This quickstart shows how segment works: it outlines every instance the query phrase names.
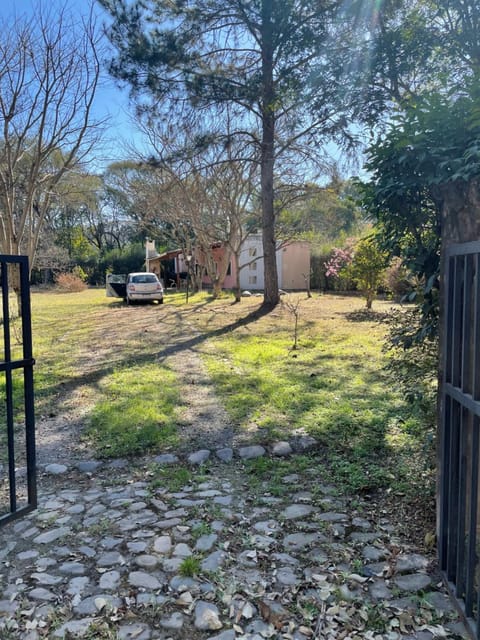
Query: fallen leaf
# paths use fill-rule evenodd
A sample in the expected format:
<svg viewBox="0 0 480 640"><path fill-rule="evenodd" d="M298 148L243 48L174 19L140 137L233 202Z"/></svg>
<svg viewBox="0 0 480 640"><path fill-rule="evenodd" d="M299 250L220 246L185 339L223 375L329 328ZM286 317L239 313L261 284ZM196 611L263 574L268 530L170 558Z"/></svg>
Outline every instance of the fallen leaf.
<svg viewBox="0 0 480 640"><path fill-rule="evenodd" d="M300 633L308 637L312 637L313 636L313 632L311 628L304 626L300 626L298 630L299 630Z"/></svg>
<svg viewBox="0 0 480 640"><path fill-rule="evenodd" d="M370 578L363 576L359 576L361 575L353 573L348 575L348 579L349 579L361 584L365 583Z"/></svg>
<svg viewBox="0 0 480 640"><path fill-rule="evenodd" d="M181 593L177 600L176 599L176 603L182 606L189 606L193 601L193 597L191 593L187 591L182 593Z"/></svg>
<svg viewBox="0 0 480 640"><path fill-rule="evenodd" d="M260 614L264 621L271 623L278 631L282 628L289 614L287 610L283 608L283 606L277 603L264 600L259 600L258 603Z"/></svg>
<svg viewBox="0 0 480 640"><path fill-rule="evenodd" d="M417 632L418 630L422 630L428 631L432 633L434 637L445 638L449 637L449 633L443 626L439 625L421 625L423 626L417 628Z"/></svg>

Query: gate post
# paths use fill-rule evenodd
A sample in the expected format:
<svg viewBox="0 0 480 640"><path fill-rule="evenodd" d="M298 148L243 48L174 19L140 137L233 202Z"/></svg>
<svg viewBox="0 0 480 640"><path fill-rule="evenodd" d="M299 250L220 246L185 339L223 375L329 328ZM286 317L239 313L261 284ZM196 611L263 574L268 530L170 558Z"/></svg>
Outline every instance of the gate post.
<svg viewBox="0 0 480 640"><path fill-rule="evenodd" d="M37 505L36 475L35 433L33 380L33 366L30 297L28 257L24 256L14 256L0 255L0 286L2 297L2 309L4 353L3 358L0 362L0 371L4 375L3 386L0 379L0 388L3 388L5 402L4 421L4 437L6 441L9 509L7 513L0 514L0 526L33 510ZM10 307L9 272L11 268L19 269L21 325L22 329L21 357L15 356L15 349L12 349L11 338L12 324ZM23 463L26 468L26 492L19 496L17 478L17 462ZM17 370L23 373L22 403L18 402L15 392L13 375ZM24 450L19 453L17 445L18 427L20 420L24 426Z"/></svg>

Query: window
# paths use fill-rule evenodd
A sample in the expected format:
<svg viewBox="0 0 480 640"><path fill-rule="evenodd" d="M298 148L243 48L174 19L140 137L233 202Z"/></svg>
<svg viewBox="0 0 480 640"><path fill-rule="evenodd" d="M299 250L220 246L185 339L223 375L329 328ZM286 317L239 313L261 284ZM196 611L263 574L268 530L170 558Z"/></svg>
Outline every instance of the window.
<svg viewBox="0 0 480 640"><path fill-rule="evenodd" d="M257 269L257 262L255 261L253 262L249 265L250 270L252 271L256 271Z"/></svg>
<svg viewBox="0 0 480 640"><path fill-rule="evenodd" d="M157 281L157 276L153 274L148 274L143 275L142 274L138 275L132 276L130 281L133 283L141 284L152 283L156 283Z"/></svg>
<svg viewBox="0 0 480 640"><path fill-rule="evenodd" d="M249 248L249 256L252 257L256 257L257 255L257 249L256 247L253 247Z"/></svg>
<svg viewBox="0 0 480 640"><path fill-rule="evenodd" d="M250 285L256 284L257 282L257 276L249 276L249 277L248 281Z"/></svg>

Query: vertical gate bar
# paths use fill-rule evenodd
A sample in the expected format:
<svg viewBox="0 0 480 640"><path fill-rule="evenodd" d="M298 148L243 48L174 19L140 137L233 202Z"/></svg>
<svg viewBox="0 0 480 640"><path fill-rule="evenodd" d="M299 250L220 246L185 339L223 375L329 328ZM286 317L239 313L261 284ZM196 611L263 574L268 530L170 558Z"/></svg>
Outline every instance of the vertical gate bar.
<svg viewBox="0 0 480 640"><path fill-rule="evenodd" d="M452 418L451 420L452 406L452 400L449 395L445 394L443 403L442 416L442 429L443 433L441 446L442 446L441 462L442 466L441 470L440 499L439 543L439 556L440 568L445 571L447 570L448 547L448 525L450 518L449 514L450 508L449 498L450 488L450 478L451 474L450 469L451 431Z"/></svg>
<svg viewBox="0 0 480 640"><path fill-rule="evenodd" d="M25 440L27 460L27 478L28 504L32 507L37 507L36 463L35 448L35 412L33 392L33 368L32 337L28 258L22 261L20 268L21 297L22 313L22 328L23 358L27 363L24 368L23 374L25 421Z"/></svg>
<svg viewBox="0 0 480 640"><path fill-rule="evenodd" d="M454 421L452 430L451 469L452 473L450 499L451 511L451 519L449 529L450 533L448 570L449 578L455 585L457 596L460 585L458 584L459 572L461 568L462 551L461 522L462 509L459 500L461 496L461 473L462 467L461 463L462 410L458 402L455 402L453 415ZM464 270L464 256L455 256L455 272L452 317L452 384L456 387L460 387L461 365L462 325L463 318L462 307L462 282Z"/></svg>
<svg viewBox="0 0 480 640"><path fill-rule="evenodd" d="M24 258L20 266L21 299L22 311L22 329L23 357L26 363L23 373L24 397L25 419L25 440L27 460L27 480L28 504L33 508L37 506L36 462L35 447L35 412L33 390L33 368L32 335L28 258Z"/></svg>
<svg viewBox="0 0 480 640"><path fill-rule="evenodd" d="M452 383L452 361L453 339L453 321L452 317L454 305L453 302L454 296L455 274L455 260L453 257L449 257L446 272L446 280L445 289L446 287L445 303L446 307L445 312L445 317L446 327L444 333L445 337L444 360L443 364L444 372L444 381L447 382Z"/></svg>
<svg viewBox="0 0 480 640"><path fill-rule="evenodd" d="M463 316L462 312L463 284L464 262L466 257L462 256L455 256L455 271L452 318L453 318L452 335L452 384L456 387L460 387L461 367L462 358L461 347L463 338L462 331L462 324Z"/></svg>
<svg viewBox="0 0 480 640"><path fill-rule="evenodd" d="M473 378L472 387L472 395L475 400L480 400L480 253L477 253L475 262L476 264L474 282L474 295L475 299L474 308L474 337L472 363Z"/></svg>
<svg viewBox="0 0 480 640"><path fill-rule="evenodd" d="M7 435L8 466L9 482L9 490L10 512L15 512L17 508L16 499L15 451L14 440L13 392L12 375L12 371L8 366L11 362L10 323L10 319L8 281L8 264L3 262L1 272L2 307L3 315L4 339L4 359L7 367L5 371L5 403Z"/></svg>
<svg viewBox="0 0 480 640"><path fill-rule="evenodd" d="M27 363L24 369L24 398L25 418L26 440L27 474L28 504L33 507L37 507L36 472L35 431L34 396L33 375L33 365L30 298L29 289L29 277L28 258L21 263L21 294L22 324L23 358Z"/></svg>
<svg viewBox="0 0 480 640"><path fill-rule="evenodd" d="M474 580L478 562L476 550L477 538L478 496L478 477L479 455L479 435L480 421L478 417L474 415L472 423L472 445L471 450L472 456L470 486L470 500L469 509L470 513L469 522L468 545L468 556L466 578L465 605L465 612L468 617L472 617L473 613L473 606L475 589L474 588Z"/></svg>
<svg viewBox="0 0 480 640"><path fill-rule="evenodd" d="M447 254L446 263L445 294L445 320L443 360L443 397L441 419L440 445L441 449L440 461L441 465L440 476L440 501L439 534L439 560L441 569L447 573L448 566L450 531L449 525L450 521L451 503L449 498L451 490L451 466L452 426L453 401L445 389L446 382L451 382L452 323L454 268L454 259Z"/></svg>
<svg viewBox="0 0 480 640"><path fill-rule="evenodd" d="M6 370L5 372L6 408L8 461L9 477L10 512L15 512L17 508L16 495L15 453L14 432L14 416L12 400L13 394L12 374L11 370Z"/></svg>
<svg viewBox="0 0 480 640"><path fill-rule="evenodd" d="M457 529L456 533L457 545L455 581L455 593L458 598L463 598L465 594L465 536L466 496L467 464L467 452L468 444L467 440L468 420L468 411L463 407L460 408L459 439L458 476L459 477L457 502L458 506Z"/></svg>
<svg viewBox="0 0 480 640"><path fill-rule="evenodd" d="M457 549L455 589L457 598L464 598L466 589L466 557L467 548L466 531L467 499L468 441L469 411L463 407L460 414L459 455L459 489L458 500ZM471 263L472 255L464 255L463 260L463 268L461 289L462 294L458 311L458 326L461 326L461 340L459 344L459 364L460 368L458 385L464 393L468 393L471 388L470 364L471 316L471 278L472 270Z"/></svg>
<svg viewBox="0 0 480 640"><path fill-rule="evenodd" d="M453 583L456 573L457 548L458 544L457 532L458 510L459 471L458 467L459 455L459 431L456 427L459 423L459 404L452 398L450 458L449 464L450 470L449 492L448 499L449 503L448 540L447 577Z"/></svg>
<svg viewBox="0 0 480 640"><path fill-rule="evenodd" d="M473 256L467 255L465 258L464 275L463 296L462 331L461 360L461 388L464 393L471 393L472 389L471 362L471 348L472 326L471 318L473 285L472 279L473 273L472 262Z"/></svg>

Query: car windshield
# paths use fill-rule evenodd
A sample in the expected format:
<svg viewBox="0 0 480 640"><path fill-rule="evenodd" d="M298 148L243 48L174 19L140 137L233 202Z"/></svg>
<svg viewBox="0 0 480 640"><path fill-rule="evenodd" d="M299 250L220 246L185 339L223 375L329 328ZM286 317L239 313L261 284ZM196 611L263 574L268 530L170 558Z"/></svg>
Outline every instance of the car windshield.
<svg viewBox="0 0 480 640"><path fill-rule="evenodd" d="M155 283L157 282L157 278L155 275L151 274L143 274L145 275L140 275L132 276L131 281L131 282L139 284L140 283Z"/></svg>

